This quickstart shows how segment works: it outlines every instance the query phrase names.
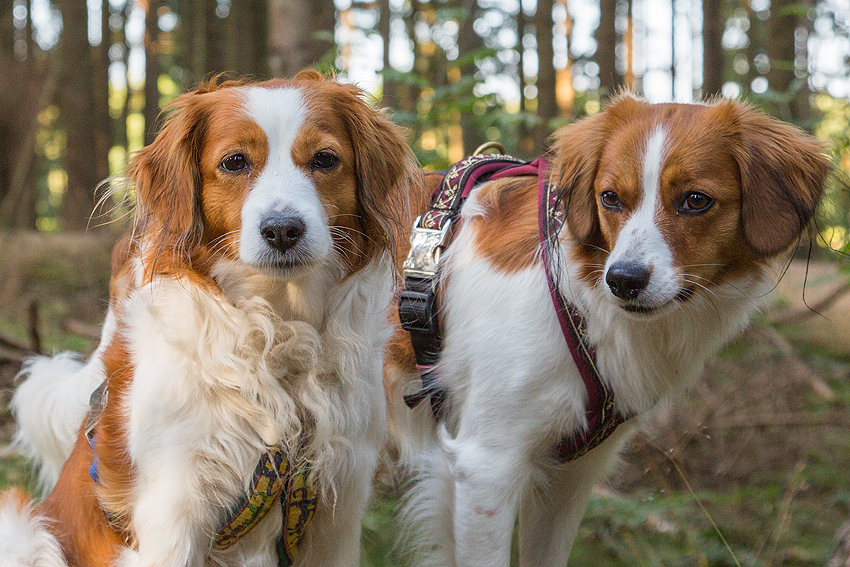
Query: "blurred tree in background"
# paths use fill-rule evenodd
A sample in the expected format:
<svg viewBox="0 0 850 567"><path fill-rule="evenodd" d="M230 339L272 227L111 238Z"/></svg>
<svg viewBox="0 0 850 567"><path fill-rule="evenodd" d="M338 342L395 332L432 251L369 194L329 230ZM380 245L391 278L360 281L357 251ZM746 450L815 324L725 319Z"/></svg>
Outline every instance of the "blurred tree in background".
<svg viewBox="0 0 850 567"><path fill-rule="evenodd" d="M543 151L548 135L560 125L598 111L605 97L627 88L656 100L691 101L711 94L746 98L781 118L816 132L833 147L840 173L834 198L847 202L840 190L848 168L848 57L850 53L850 6L842 0L378 0L1 0L0 11L0 167L0 227L49 231L85 229L96 200L95 187L111 174L120 174L130 155L156 136L160 108L177 94L216 72L256 77L289 76L310 65L365 87L409 129L412 145L425 166L438 169L474 150L482 142L497 138L512 153L528 158ZM846 206L837 205L826 211L825 238L839 249L847 244Z"/></svg>

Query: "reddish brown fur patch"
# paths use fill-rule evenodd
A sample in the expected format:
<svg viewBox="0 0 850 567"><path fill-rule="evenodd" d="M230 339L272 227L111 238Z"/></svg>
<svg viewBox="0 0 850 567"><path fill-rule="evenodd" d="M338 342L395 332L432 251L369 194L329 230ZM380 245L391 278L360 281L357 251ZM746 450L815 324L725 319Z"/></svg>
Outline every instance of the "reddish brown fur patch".
<svg viewBox="0 0 850 567"><path fill-rule="evenodd" d="M812 217L823 192L825 179L831 169L822 143L794 127L753 111L738 103L727 101L716 105L715 118L726 123L730 133L736 136L735 158L740 172L743 197L742 222L745 240L754 253L761 257L770 257L783 251L793 243Z"/></svg>
<svg viewBox="0 0 850 567"><path fill-rule="evenodd" d="M43 513L58 521L51 525L72 566L89 567L109 566L120 551L132 537L127 521L129 514L134 477L133 468L128 456L123 402L131 384L133 371L126 345L120 334L116 334L104 354L103 360L108 382L108 402L95 429L96 446L94 451L98 459L99 486L95 484L88 473L94 455L82 430L70 457L64 466L57 484L42 506ZM112 527L107 523L104 511L116 521L118 528Z"/></svg>
<svg viewBox="0 0 850 567"><path fill-rule="evenodd" d="M675 107L665 121L665 146L669 148L660 179L660 197L663 209L657 212L656 219L674 256L674 262L686 275L687 287L694 289L706 286L710 288L752 271L759 262L743 237L741 218L742 195L737 165L733 155L735 145L729 141L729 135L726 125L715 117L715 108L704 106L682 108ZM715 200L713 206L705 213L698 215L676 214L676 207L690 192L699 192L710 196Z"/></svg>
<svg viewBox="0 0 850 567"><path fill-rule="evenodd" d="M406 210L409 187L418 183L419 174L410 150L399 128L391 123L383 114L372 109L361 99L362 93L356 86L317 81L313 78L297 85L306 93L308 116L292 152L294 163L305 169L316 184L331 224L335 228L333 236L336 247L343 251L351 271L356 271L379 252L392 248L397 240L406 237L407 227L398 224L398 212ZM316 152L326 147L338 151L342 166L330 172L309 171L308 163Z"/></svg>
<svg viewBox="0 0 850 567"><path fill-rule="evenodd" d="M474 218L472 224L475 229L475 250L489 261L497 270L509 273L519 271L532 265L536 260L539 247L539 231L537 197L537 178L532 175L519 178L496 181L482 186L477 193L477 200L483 211L483 216Z"/></svg>
<svg viewBox="0 0 850 567"><path fill-rule="evenodd" d="M233 259L238 258L242 207L254 181L263 169L268 158L269 148L265 133L257 124L246 115L241 114L237 107L226 110L218 105L239 104L235 96L222 101L210 102L218 107L208 112L206 129L210 133L204 142L200 160L200 176L202 183L200 198L204 224L201 242L211 255ZM220 165L224 159L235 154L243 154L250 165L247 170L237 173L229 173L221 170Z"/></svg>
<svg viewBox="0 0 850 567"><path fill-rule="evenodd" d="M133 488L135 484L135 475L127 447L125 400L132 385L134 371L128 346L119 329L103 356L103 362L108 382L107 392L108 402L101 415L95 431L96 441L95 452L99 461L98 470L100 482L96 492L101 505L109 516L116 519L127 537L131 536L128 524Z"/></svg>
<svg viewBox="0 0 850 567"><path fill-rule="evenodd" d="M131 234L126 234L119 239L113 247L111 258L111 275L109 289L110 303L114 305L126 298L132 289L134 284L132 275L132 271L129 260L133 254L137 253L137 248Z"/></svg>
<svg viewBox="0 0 850 567"><path fill-rule="evenodd" d="M81 431L71 455L65 464L59 479L52 492L40 507L40 511L56 522L50 522L49 527L61 544L70 567L111 567L114 563L114 559L125 545L124 540L109 527L94 492L95 485L89 475L88 469L92 459L92 452L85 437Z"/></svg>

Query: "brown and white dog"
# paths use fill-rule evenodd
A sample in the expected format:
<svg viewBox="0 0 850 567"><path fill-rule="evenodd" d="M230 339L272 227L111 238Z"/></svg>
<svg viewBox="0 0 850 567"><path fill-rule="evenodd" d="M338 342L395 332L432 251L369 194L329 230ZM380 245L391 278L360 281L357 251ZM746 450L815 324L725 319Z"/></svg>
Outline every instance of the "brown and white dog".
<svg viewBox="0 0 850 567"><path fill-rule="evenodd" d="M560 293L582 313L601 374L623 415L634 415L600 446L580 458L560 465L555 458L556 445L586 426L586 390L563 338L545 276L538 233L537 178L529 177L489 181L476 188L465 203L453 242L443 254L437 298L444 346L437 370L437 381L449 394L446 420L436 426L427 402L410 411L400 397L420 387L409 337L399 329L392 340L385 371L392 432L416 478L405 513L414 526L424 564L445 567L507 567L513 530L518 515L521 566L565 566L592 487L605 475L627 437L664 402L694 384L707 360L746 323L758 299L772 282L768 263L796 242L818 204L829 165L819 144L807 135L733 101L721 100L706 105L650 104L622 95L601 113L560 130L549 153L550 179L557 183L566 211L566 225L555 246ZM423 191L414 215L425 211L428 191Z"/></svg>
<svg viewBox="0 0 850 567"><path fill-rule="evenodd" d="M319 491L315 515L306 530L296 565L337 566L359 564L360 527L386 431L382 365L393 288L391 203L398 210L419 173L401 133L380 113L365 105L357 88L322 79L317 72L302 72L293 79L256 83L213 83L177 98L159 138L135 156L127 173L138 199L136 226L131 237L116 245L109 313L100 347L86 367L67 356L30 363L15 401L18 417L24 421L22 439L50 467L43 480L56 486L37 508L16 492L7 493L0 509L0 561L3 565L179 567L209 565L278 566L275 544L283 524L279 505L230 550L212 550L213 536L248 487L261 455L277 443L309 463ZM81 431L90 392L106 377L107 401L94 430L94 451ZM56 472L69 453L68 423L72 423L76 443L56 482ZM89 476L94 453L99 483Z"/></svg>

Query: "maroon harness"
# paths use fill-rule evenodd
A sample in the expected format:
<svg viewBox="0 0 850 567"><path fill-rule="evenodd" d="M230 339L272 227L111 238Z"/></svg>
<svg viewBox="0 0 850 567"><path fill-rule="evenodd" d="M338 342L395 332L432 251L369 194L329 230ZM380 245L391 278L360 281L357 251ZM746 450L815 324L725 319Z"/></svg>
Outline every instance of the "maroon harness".
<svg viewBox="0 0 850 567"><path fill-rule="evenodd" d="M437 380L437 365L442 347L442 338L435 306L436 288L439 282L439 261L441 253L449 243L449 232L453 222L459 215L463 203L475 186L485 181L509 177L536 175L538 182L538 218L543 262L551 295L562 332L587 391L586 414L587 428L563 439L557 445L554 456L560 462L571 461L585 454L606 440L627 417L616 410L613 393L607 388L597 368L595 350L586 338L586 323L578 310L563 297L554 278L552 251L557 244L557 235L566 221L557 185L546 181L547 162L543 157L527 162L505 155L483 154L465 158L451 167L432 196L431 208L415 221L411 237L411 251L404 265L404 284L399 297L399 314L403 328L409 332L423 386L419 392L405 397L405 402L412 408L429 397L435 418L441 421L445 416L446 391Z"/></svg>

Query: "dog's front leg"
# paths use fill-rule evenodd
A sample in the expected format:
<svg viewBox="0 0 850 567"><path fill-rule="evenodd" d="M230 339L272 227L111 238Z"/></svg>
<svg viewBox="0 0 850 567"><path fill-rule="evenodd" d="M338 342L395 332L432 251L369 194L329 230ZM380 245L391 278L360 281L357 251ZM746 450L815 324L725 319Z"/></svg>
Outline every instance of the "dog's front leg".
<svg viewBox="0 0 850 567"><path fill-rule="evenodd" d="M506 447L501 440L489 440L480 432L475 438L460 435L452 440L443 435L443 444L454 480L455 502L454 520L455 528L455 554L457 567L505 567L509 565L512 534L520 496L527 481L529 472L524 455L514 447Z"/></svg>
<svg viewBox="0 0 850 567"><path fill-rule="evenodd" d="M307 528L302 548L295 566L300 567L356 567L360 561L361 525L371 492L373 479L378 460L378 454L373 445L362 443L355 445L343 461L347 461L336 473L337 482L334 493L324 496L317 507L316 514Z"/></svg>
<svg viewBox="0 0 850 567"><path fill-rule="evenodd" d="M132 509L132 528L138 544L137 551L133 553L126 553L120 567L202 567L212 544L211 535L216 532L221 514L220 507L210 504L223 496L201 479L192 465L191 453L180 453L168 450L160 452L159 458L150 457L141 463L137 470L138 482L135 492L137 496Z"/></svg>
<svg viewBox="0 0 850 567"><path fill-rule="evenodd" d="M541 468L534 487L523 494L519 525L520 563L521 567L563 567L567 565L570 552L594 485L605 477L607 471L616 460L617 454L635 426L628 423L623 425L604 443L586 455L574 461L556 466L548 465Z"/></svg>

